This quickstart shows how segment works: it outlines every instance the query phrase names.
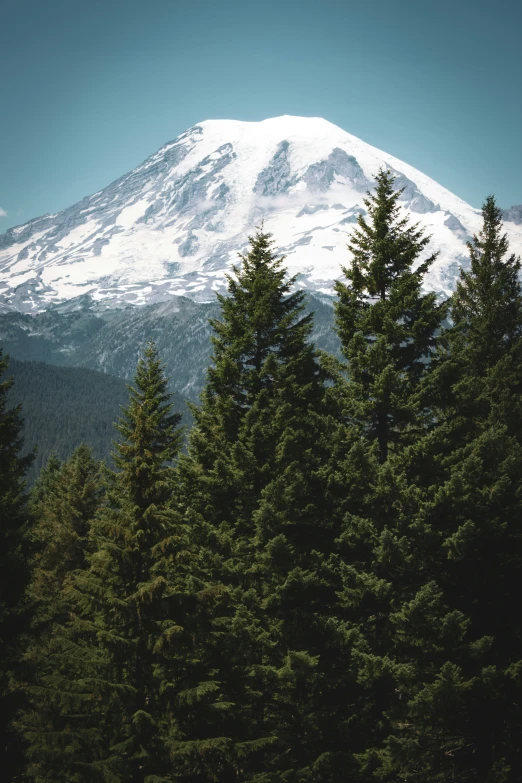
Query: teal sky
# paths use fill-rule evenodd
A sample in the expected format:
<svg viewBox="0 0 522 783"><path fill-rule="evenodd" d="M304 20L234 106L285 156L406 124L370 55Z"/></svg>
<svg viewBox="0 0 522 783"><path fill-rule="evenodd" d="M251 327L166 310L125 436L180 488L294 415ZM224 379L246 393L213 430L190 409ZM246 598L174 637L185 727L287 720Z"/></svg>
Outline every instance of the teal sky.
<svg viewBox="0 0 522 783"><path fill-rule="evenodd" d="M164 143L199 121L217 118L256 120L283 114L322 116L349 132L415 166L476 207L492 191L502 207L522 203L522 3L517 0L327 0L19 0L2 0L0 7L0 203L0 231L46 212L55 212L100 189L135 166Z"/></svg>

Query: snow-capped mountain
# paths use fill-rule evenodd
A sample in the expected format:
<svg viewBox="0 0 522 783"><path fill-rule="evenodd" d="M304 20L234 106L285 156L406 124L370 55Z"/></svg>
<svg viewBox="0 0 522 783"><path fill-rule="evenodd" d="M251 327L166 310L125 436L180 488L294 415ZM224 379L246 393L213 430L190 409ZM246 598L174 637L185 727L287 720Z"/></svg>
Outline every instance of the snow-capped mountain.
<svg viewBox="0 0 522 783"><path fill-rule="evenodd" d="M451 291L461 263L467 261L466 240L480 228L481 213L411 166L367 144L323 119L284 116L255 123L223 120L201 122L167 144L130 173L60 213L37 218L0 236L0 308L5 311L35 312L87 294L102 307L120 307L125 304L154 304L176 295L209 302L225 285L224 275L236 261L260 219L274 235L278 250L286 255L290 273L299 275L298 285L327 295L349 259L346 243L376 172L386 166L397 174L397 186L404 188L402 199L413 220L421 222L432 237L431 249L440 251L425 284L444 295ZM508 210L506 227L513 252L522 251L522 226Z"/></svg>

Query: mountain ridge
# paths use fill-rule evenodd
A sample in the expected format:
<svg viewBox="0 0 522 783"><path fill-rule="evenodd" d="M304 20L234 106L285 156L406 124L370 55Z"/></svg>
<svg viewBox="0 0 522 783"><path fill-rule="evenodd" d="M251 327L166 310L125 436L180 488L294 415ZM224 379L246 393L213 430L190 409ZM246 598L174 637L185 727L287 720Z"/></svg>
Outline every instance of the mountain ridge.
<svg viewBox="0 0 522 783"><path fill-rule="evenodd" d="M348 259L346 244L358 214L365 211L363 200L379 167L391 168L404 191L401 203L414 220L419 220L433 237L433 247L441 254L427 277L426 286L446 297L451 292L461 263L467 263L466 240L480 228L480 213L430 178L405 163L373 147L323 119L285 116L252 123L229 120L205 120L166 144L129 173L61 212L36 218L0 236L0 310L39 313L56 304L76 300L86 293L103 308L153 304L181 295L200 302L213 301L216 292L225 292L225 276L247 245L249 235L261 219L274 235L277 250L285 254L290 274L297 274L297 287L328 296ZM522 231L516 222L509 222L508 233L514 252L522 250ZM518 214L514 206L509 213L516 221Z"/></svg>

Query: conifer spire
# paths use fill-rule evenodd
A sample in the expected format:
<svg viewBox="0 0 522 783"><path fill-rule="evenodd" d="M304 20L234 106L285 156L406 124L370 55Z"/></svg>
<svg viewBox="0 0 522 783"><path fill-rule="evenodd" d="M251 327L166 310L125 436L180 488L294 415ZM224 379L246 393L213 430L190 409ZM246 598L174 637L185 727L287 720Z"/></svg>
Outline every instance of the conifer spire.
<svg viewBox="0 0 522 783"><path fill-rule="evenodd" d="M283 258L274 253L272 236L260 227L250 240L251 246L247 255L240 255L241 263L228 278L228 296L218 295L222 318L212 320L214 350L200 407L193 406L195 425L189 437L189 462L181 460L186 469L199 463L201 480L207 488L207 498L214 522L248 519L258 503L261 491L275 474L275 447L285 423L274 415L275 409L288 387L284 379L292 376L301 389L301 406L322 394L322 374L314 347L308 342L312 328L312 314L303 315L305 294L301 291L291 291L296 279L287 277Z"/></svg>
<svg viewBox="0 0 522 783"><path fill-rule="evenodd" d="M457 331L462 333L468 347L467 352L472 359L475 372L482 373L508 352L522 335L522 290L519 277L522 262L513 254L507 256L509 246L507 235L503 232L502 213L491 194L486 200L482 208L483 223L480 231L468 244L470 259L470 270L462 268L452 303L451 312Z"/></svg>
<svg viewBox="0 0 522 783"><path fill-rule="evenodd" d="M139 360L133 385L129 386L130 399L117 426L122 439L116 444L114 459L116 471L105 470L107 490L104 502L88 526L88 534L81 554L86 562L64 578L60 599L67 615L54 623L49 647L54 653L46 683L54 714L53 729L42 743L42 732L27 730L33 743L34 779L78 781L92 778L133 783L162 779L169 761L165 741L166 712L162 704L161 659L156 650L163 636L175 622L164 611L164 597L170 586L159 566L165 542L176 532L176 516L169 506L174 484L174 462L181 443L180 414L173 413L166 378L154 343L149 343ZM74 514L68 513L74 529ZM54 514L61 508L55 504Z"/></svg>
<svg viewBox="0 0 522 783"><path fill-rule="evenodd" d="M174 460L181 446L180 414L172 412L168 383L154 343L149 343L138 362L133 385L129 386L130 399L117 426L121 439L116 445L114 460L117 470L109 478L108 502L93 527L93 553L90 557L90 569L79 575L76 585L78 599L95 641L104 650L108 664L101 687L112 706L105 730L106 747L104 764L107 769L116 768L121 779L141 783L152 775L161 774L166 754L158 728L160 717L160 687L155 678L155 648L162 631L162 616L158 609L162 594L167 588L164 577L156 575L155 570L160 555L158 549L175 527L175 516L168 506L174 485Z"/></svg>
<svg viewBox="0 0 522 783"><path fill-rule="evenodd" d="M335 633L329 624L328 610L336 596L332 587L308 571L332 552L334 535L324 508L324 482L320 472L324 429L323 409L325 373L320 365L318 353L310 341L313 315L304 313L304 292L294 290L295 278L287 277L284 260L275 254L271 235L261 227L250 240L250 248L228 279L228 296L220 296L221 318L214 320L213 357L200 408L194 408L195 426L190 435L188 456L179 461L187 513L199 516L200 522L191 529L208 564L207 579L213 591L228 598L217 607L212 622L217 631L213 648L213 670L208 672L207 682L219 687L220 700L229 703L221 709L220 732L233 740L228 745L216 736L216 747L220 747L218 780L280 780L309 775L321 751L325 727L316 723L315 712L325 709L325 692L333 687L331 672L318 665L319 652L326 649ZM300 725L310 724L307 743L300 741ZM188 744L193 754L206 745L203 738ZM202 691L200 717L205 716L205 699Z"/></svg>
<svg viewBox="0 0 522 783"><path fill-rule="evenodd" d="M395 176L389 171L381 170L376 176L376 189L364 202L368 211L369 221L361 214L348 246L352 254L351 266L343 269L346 281L337 282L336 320L343 355L347 361L350 383L348 393L348 413L355 424L359 424L368 439L377 442L380 462L386 461L390 447L410 440L418 432L420 409L416 395L446 309L432 293L423 294L421 290L424 275L437 257L436 252L421 258L430 241L418 224L411 225L407 216L402 216L399 201L402 191L394 189Z"/></svg>
<svg viewBox="0 0 522 783"><path fill-rule="evenodd" d="M491 195L484 204L482 229L469 244L470 269L463 269L451 305L452 326L441 335L441 346L429 370L427 387L432 400L432 426L416 448L424 469L421 481L425 488L416 526L439 539L439 547L425 547L423 571L432 578L438 598L425 616L432 624L431 637L437 624L443 628L437 650L430 649L429 624L425 619L424 639L417 641L417 655L411 656L417 672L404 690L393 732L381 757L388 775L398 774L402 778L429 775L431 780L518 781L522 773L519 744L513 740L522 726L517 706L522 698L518 673L522 664L522 637L519 626L511 621L515 611L512 598L522 591L522 561L520 547L522 436L521 406L522 308L519 261L508 254L508 242L502 230L501 213ZM446 620L440 613L446 607Z"/></svg>
<svg viewBox="0 0 522 783"><path fill-rule="evenodd" d="M82 735L87 739L94 727L78 718L85 705L81 687L75 687L74 678L78 671L80 638L75 638L68 626L69 615L75 608L69 589L72 572L87 568L89 530L103 497L100 463L93 459L91 451L84 443L63 464L52 454L31 493L31 513L34 520L32 576L29 592L34 615L25 652L27 674L25 686L26 704L18 719L18 729L25 739L27 760L26 777L35 781L74 781L74 769L94 756L93 744L86 751Z"/></svg>

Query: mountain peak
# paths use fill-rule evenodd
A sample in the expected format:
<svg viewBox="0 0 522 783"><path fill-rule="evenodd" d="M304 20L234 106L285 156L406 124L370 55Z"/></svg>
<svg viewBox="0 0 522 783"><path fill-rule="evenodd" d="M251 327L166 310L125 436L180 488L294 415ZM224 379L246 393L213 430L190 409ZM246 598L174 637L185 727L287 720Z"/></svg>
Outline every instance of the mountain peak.
<svg viewBox="0 0 522 783"><path fill-rule="evenodd" d="M257 121L245 121L226 119L209 119L197 124L193 127L200 127L204 128L216 125L224 125L242 127L246 129L258 127L266 132L287 133L309 133L315 130L335 129L341 133L345 133L342 129L325 119L320 117L313 117L290 115L282 115Z"/></svg>
<svg viewBox="0 0 522 783"><path fill-rule="evenodd" d="M358 214L365 211L363 199L380 167L392 168L403 190L402 203L415 221L420 220L433 238L432 249L440 251L426 284L445 296L452 290L461 262L467 262L466 239L480 227L480 213L415 168L369 145L321 117L280 116L256 122L206 119L157 151L133 171L62 212L35 219L0 236L1 308L33 312L87 294L107 307L167 301L174 293L205 302L225 289L225 277L261 217L272 232L291 274L297 274L299 287L328 294L349 259L346 244Z"/></svg>

